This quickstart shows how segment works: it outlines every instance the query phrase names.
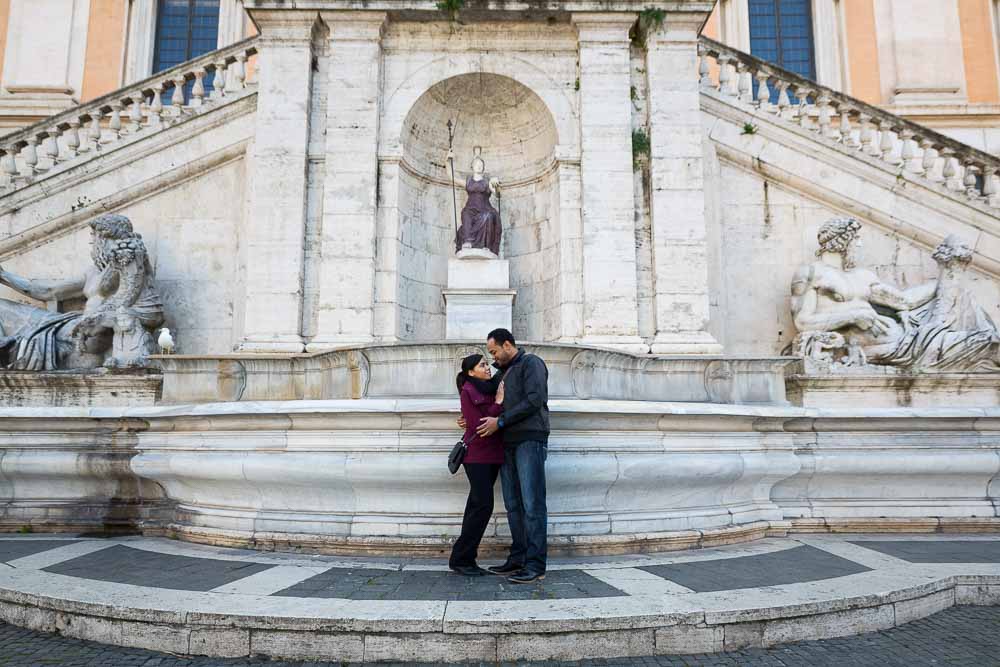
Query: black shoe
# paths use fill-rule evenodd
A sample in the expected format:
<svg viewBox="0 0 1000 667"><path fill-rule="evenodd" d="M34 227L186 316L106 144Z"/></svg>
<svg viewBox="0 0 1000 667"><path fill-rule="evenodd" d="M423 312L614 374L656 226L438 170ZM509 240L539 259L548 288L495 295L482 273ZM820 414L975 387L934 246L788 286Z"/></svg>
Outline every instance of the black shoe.
<svg viewBox="0 0 1000 667"><path fill-rule="evenodd" d="M460 575L472 577L483 576L488 573L476 565L463 565L461 566L451 566L450 569Z"/></svg>
<svg viewBox="0 0 1000 667"><path fill-rule="evenodd" d="M526 571L522 571L508 577L507 580L512 583L519 584L528 584L542 581L545 577L545 573L534 573Z"/></svg>
<svg viewBox="0 0 1000 667"><path fill-rule="evenodd" d="M519 564L513 564L509 560L500 565L488 567L489 572L499 575L510 575L519 572L524 569L524 566Z"/></svg>

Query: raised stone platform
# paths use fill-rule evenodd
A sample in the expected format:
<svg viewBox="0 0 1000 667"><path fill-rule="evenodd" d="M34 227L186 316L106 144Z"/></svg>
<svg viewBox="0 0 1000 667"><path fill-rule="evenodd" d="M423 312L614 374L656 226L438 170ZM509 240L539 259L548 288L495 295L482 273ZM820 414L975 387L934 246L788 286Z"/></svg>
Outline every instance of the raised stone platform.
<svg viewBox="0 0 1000 667"><path fill-rule="evenodd" d="M45 372L2 369L0 373L0 405L12 407L62 407L149 406L155 404L160 397L162 377L158 372L146 369L126 370L58 371Z"/></svg>
<svg viewBox="0 0 1000 667"><path fill-rule="evenodd" d="M640 555L599 559L552 559L545 581L528 587L510 584L500 577L464 578L449 572L442 561L308 557L210 548L151 538L87 539L68 536L0 537L0 620L26 627L105 643L179 653L234 657L260 654L291 659L344 661L512 661L703 653L846 635L895 627L957 604L1000 605L1000 538L993 536L844 535L763 540L753 545L687 552L668 556Z"/></svg>
<svg viewBox="0 0 1000 667"><path fill-rule="evenodd" d="M233 354L209 356L174 355L153 357L164 373L163 403L174 403L381 398L456 398L455 375L462 359L473 352L486 353L484 340L470 340L462 342L377 344L308 354ZM637 355L593 346L524 343L521 347L542 357L549 368L549 398L562 398L786 405L785 368L797 361L790 357L682 356Z"/></svg>

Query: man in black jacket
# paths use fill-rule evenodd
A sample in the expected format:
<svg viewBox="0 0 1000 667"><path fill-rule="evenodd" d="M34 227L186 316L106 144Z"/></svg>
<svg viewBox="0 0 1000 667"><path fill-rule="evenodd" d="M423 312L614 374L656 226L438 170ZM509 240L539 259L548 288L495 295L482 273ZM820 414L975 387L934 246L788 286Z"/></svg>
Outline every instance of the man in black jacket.
<svg viewBox="0 0 1000 667"><path fill-rule="evenodd" d="M504 461L500 472L503 495L512 537L510 554L504 564L488 568L494 573L509 575L508 580L514 583L530 583L543 579L546 571L547 523L545 464L549 431L549 414L547 402L548 368L539 357L519 350L511 333L505 329L497 329L488 334L487 349L502 369L504 389L503 412L498 418L484 418L478 429L480 436L486 436L502 430L505 449Z"/></svg>

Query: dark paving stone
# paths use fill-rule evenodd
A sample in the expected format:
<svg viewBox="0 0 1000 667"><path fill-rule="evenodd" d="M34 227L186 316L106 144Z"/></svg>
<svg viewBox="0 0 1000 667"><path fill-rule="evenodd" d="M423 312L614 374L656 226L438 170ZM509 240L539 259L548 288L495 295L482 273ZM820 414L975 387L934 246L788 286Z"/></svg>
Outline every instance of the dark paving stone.
<svg viewBox="0 0 1000 667"><path fill-rule="evenodd" d="M606 660L501 663L510 667L600 667L616 665L662 667L709 666L742 667L920 667L941 666L1000 667L1000 607L956 607L894 629L851 637L785 644L767 649L751 649L706 655L641 657ZM284 661L272 661L265 658L241 658L231 659L177 656L139 649L113 647L24 629L0 623L0 667L20 667L48 665L90 667L250 667L345 667L344 663ZM479 664L483 667L494 667L494 663Z"/></svg>
<svg viewBox="0 0 1000 667"><path fill-rule="evenodd" d="M45 551L77 542L79 540L44 540L0 539L0 562L6 562Z"/></svg>
<svg viewBox="0 0 1000 667"><path fill-rule="evenodd" d="M548 572L544 581L531 585L513 584L498 576L466 577L443 571L410 571L334 568L273 594L284 597L321 598L343 598L359 600L432 600L465 601L596 598L624 596L623 592L579 570L558 570Z"/></svg>
<svg viewBox="0 0 1000 667"><path fill-rule="evenodd" d="M43 571L81 578L177 590L206 591L271 568L272 565L162 554L128 547L123 545L115 545L103 550L48 567Z"/></svg>
<svg viewBox="0 0 1000 667"><path fill-rule="evenodd" d="M810 546L805 545L768 554L676 564L642 567L641 569L674 582L698 592L707 592L779 585L829 579L869 571L866 567Z"/></svg>
<svg viewBox="0 0 1000 667"><path fill-rule="evenodd" d="M935 541L859 541L851 543L914 563L1000 563L1000 541L971 541L967 540Z"/></svg>

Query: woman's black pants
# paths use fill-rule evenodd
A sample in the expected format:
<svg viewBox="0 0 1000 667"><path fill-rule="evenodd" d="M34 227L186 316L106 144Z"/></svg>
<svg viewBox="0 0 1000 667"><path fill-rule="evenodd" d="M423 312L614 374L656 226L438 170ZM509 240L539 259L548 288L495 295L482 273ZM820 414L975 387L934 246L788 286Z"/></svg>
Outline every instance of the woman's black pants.
<svg viewBox="0 0 1000 667"><path fill-rule="evenodd" d="M500 464L467 463L463 465L470 484L470 489L464 515L461 534L453 547L449 562L450 567L471 566L476 564L478 548L494 509L494 485L500 470Z"/></svg>

